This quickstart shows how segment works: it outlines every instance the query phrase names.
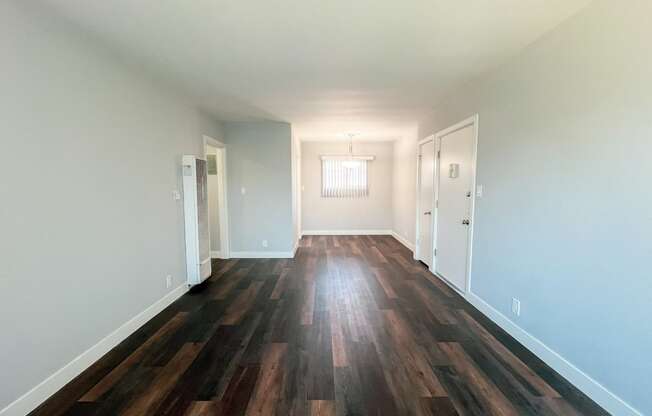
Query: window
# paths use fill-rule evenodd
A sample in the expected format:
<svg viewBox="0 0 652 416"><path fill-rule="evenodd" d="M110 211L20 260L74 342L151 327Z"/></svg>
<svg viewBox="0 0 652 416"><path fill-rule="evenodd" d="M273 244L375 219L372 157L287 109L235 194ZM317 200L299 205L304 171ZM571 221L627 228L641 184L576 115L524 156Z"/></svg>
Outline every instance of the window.
<svg viewBox="0 0 652 416"><path fill-rule="evenodd" d="M351 159L347 158L327 157L322 157L322 197L347 198L365 197L369 195L368 180L368 160L363 158L357 158Z"/></svg>

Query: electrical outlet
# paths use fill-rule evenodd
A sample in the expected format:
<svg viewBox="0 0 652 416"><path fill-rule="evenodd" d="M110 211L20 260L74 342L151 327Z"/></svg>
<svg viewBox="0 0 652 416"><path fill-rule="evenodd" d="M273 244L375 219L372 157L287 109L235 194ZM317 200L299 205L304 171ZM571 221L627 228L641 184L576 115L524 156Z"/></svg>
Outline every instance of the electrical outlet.
<svg viewBox="0 0 652 416"><path fill-rule="evenodd" d="M266 240L262 240L262 246L264 247L268 247L268 241Z"/></svg>
<svg viewBox="0 0 652 416"><path fill-rule="evenodd" d="M173 276L170 275L166 276L166 286L167 288L171 288L172 284L172 277Z"/></svg>
<svg viewBox="0 0 652 416"><path fill-rule="evenodd" d="M172 192L173 200L179 200L181 199L181 195L179 191L177 190L173 190Z"/></svg>
<svg viewBox="0 0 652 416"><path fill-rule="evenodd" d="M512 305L511 310L512 308L512 313L517 316L520 316L521 309L521 305L519 300L515 298L512 298Z"/></svg>

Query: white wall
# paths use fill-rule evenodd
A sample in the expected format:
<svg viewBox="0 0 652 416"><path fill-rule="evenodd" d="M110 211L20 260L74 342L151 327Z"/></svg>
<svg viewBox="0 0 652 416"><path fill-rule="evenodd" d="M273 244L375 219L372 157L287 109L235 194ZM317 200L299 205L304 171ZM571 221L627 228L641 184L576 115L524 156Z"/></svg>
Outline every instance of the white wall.
<svg viewBox="0 0 652 416"><path fill-rule="evenodd" d="M233 122L225 123L224 135L227 151L227 184L229 220L230 248L232 257L253 253L270 256L276 253L292 253L294 245L292 210L292 190L291 131L289 123L266 121L264 122ZM269 247L263 247L262 240L267 240ZM240 191L245 187L245 195Z"/></svg>
<svg viewBox="0 0 652 416"><path fill-rule="evenodd" d="M119 63L104 49L85 42L85 37L59 22L42 16L25 2L0 2L0 48L3 52L0 103L0 231L0 410L185 281L183 214L181 201L172 200L172 190L181 190L181 156L185 153L202 154L202 134L217 135L220 126L143 75ZM166 288L165 275L173 275L173 288Z"/></svg>
<svg viewBox="0 0 652 416"><path fill-rule="evenodd" d="M416 202L416 171L417 131L415 128L413 131L407 132L405 136L394 142L393 153L392 212L393 212L393 231L403 240L413 248L415 244L415 230L416 226L415 222Z"/></svg>
<svg viewBox="0 0 652 416"><path fill-rule="evenodd" d="M652 313L652 281L649 274L652 255L652 193L649 186L652 175L652 55L650 51L652 2L645 0L616 1L598 0L497 70L444 100L428 123L421 126L421 138L479 112L478 183L484 185L484 197L477 202L473 256L472 291L591 378L644 414L652 414L652 328L648 318ZM634 414L628 407L587 379L577 377L583 388L615 415ZM509 311L512 296L521 299L522 315L516 318Z"/></svg>
<svg viewBox="0 0 652 416"><path fill-rule="evenodd" d="M376 156L376 160L369 162L369 196L364 198L321 198L321 164L320 155L327 154L348 154L348 142L308 142L301 143L301 184L304 189L302 193L302 231L372 230L392 230L392 154L393 146L392 142L363 142L354 144L354 153L359 154Z"/></svg>

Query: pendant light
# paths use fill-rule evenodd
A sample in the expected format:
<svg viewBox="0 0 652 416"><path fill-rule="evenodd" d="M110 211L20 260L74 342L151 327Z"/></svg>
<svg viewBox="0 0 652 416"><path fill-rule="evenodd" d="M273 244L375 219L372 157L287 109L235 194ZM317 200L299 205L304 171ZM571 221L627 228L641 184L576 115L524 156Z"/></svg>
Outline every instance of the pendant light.
<svg viewBox="0 0 652 416"><path fill-rule="evenodd" d="M353 149L353 138L355 135L354 133L350 133L348 134L349 138L349 154L347 159L342 162L342 166L345 168L349 169L353 169L358 167L360 162L354 158Z"/></svg>

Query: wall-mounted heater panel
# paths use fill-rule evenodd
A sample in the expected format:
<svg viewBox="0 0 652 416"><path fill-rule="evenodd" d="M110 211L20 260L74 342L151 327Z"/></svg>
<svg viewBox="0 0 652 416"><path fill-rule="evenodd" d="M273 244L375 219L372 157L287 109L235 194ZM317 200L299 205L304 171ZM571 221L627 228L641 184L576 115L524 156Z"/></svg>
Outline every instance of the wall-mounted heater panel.
<svg viewBox="0 0 652 416"><path fill-rule="evenodd" d="M208 278L211 274L210 240L209 233L208 204L207 169L207 161L191 155L184 155L182 160L183 168L183 183L184 205L187 278L188 285L196 285Z"/></svg>

